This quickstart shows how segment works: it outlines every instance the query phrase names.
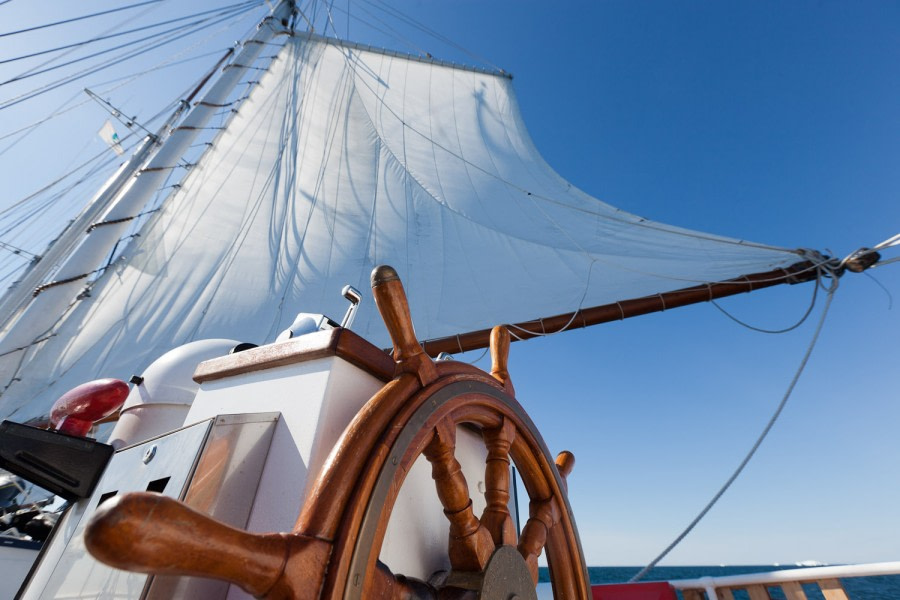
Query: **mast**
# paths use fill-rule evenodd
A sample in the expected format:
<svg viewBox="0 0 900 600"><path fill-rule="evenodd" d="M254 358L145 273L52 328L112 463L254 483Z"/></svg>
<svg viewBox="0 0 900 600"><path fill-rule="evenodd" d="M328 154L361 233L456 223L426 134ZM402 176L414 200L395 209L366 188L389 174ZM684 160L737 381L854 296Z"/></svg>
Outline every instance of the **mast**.
<svg viewBox="0 0 900 600"><path fill-rule="evenodd" d="M69 224L59 238L52 243L47 250L24 276L7 291L0 303L0 332L16 321L21 310L33 300L35 290L43 283L48 282L56 267L62 262L69 262L72 252L84 240L85 233L91 225L101 220L100 215L109 210L110 205L149 156L158 143L159 139L183 111L180 106L177 111L155 135L145 137L129 160L125 161L96 194L78 217ZM101 237L99 231L94 238Z"/></svg>
<svg viewBox="0 0 900 600"><path fill-rule="evenodd" d="M156 136L150 137L127 165L135 169L158 144L158 150L145 166L132 175L125 166L118 172L99 195L98 200L111 201L107 210L87 228L83 241L62 263L53 280L29 289L23 281L18 298L30 292L33 298L11 321L4 324L7 328L0 345L0 361L42 340L65 313L70 304L80 299L78 291L86 279L103 267L104 261L134 218L155 194L170 171L175 167L208 121L227 99L233 89L258 57L266 43L281 29L280 24L290 16L293 6L291 0L282 0L258 26L254 35L245 41L233 61L224 67L219 77L199 102L191 108L180 125L168 131L190 105L186 99ZM0 376L7 382L13 375L19 360L5 360L0 365ZM24 303L8 297L2 305L14 310ZM168 136L162 144L155 138Z"/></svg>

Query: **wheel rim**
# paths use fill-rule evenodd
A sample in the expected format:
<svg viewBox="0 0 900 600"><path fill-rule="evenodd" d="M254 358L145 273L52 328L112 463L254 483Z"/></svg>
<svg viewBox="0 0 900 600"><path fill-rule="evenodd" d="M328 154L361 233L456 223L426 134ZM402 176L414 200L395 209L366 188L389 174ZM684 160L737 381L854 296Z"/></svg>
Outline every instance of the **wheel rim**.
<svg viewBox="0 0 900 600"><path fill-rule="evenodd" d="M370 477L377 469L377 476L369 494L359 496L346 512L363 516L354 535L344 537L343 542L353 549L348 563L334 572L347 574L342 597L347 600L372 597L373 586L380 586L378 578L393 577L395 583L406 578L385 571L378 558L388 521L402 481L416 459L424 454L435 468L427 449L434 440L436 427L465 424L472 425L484 432L498 430L505 421L515 434L509 446L508 459L517 465L531 502L532 516L523 531L518 546L519 553L532 556L530 573L536 575L536 557L545 546L554 586L554 595L558 598L584 598L589 596L586 572L577 533L562 482L545 445L530 419L516 400L498 388L497 384L476 375L461 380L437 382L411 396L392 424L392 428L400 431L380 460L367 466ZM470 560L455 557L452 547L448 551L452 569L448 582L442 586L419 587L423 597L446 593L446 588L464 584L471 588L478 575L474 574ZM491 557L505 542L494 524L487 556ZM547 513L555 513L557 523L548 528L543 522L549 520ZM486 514L476 520L481 527ZM463 484L468 492L464 476L460 475ZM480 574L484 586L484 569ZM489 446L487 463L491 461Z"/></svg>

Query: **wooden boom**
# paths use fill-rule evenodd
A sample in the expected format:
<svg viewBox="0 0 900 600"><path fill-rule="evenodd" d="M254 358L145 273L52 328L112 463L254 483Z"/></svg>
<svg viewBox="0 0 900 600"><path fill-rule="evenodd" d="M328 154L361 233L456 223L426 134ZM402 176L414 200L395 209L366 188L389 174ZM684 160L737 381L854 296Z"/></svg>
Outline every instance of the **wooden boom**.
<svg viewBox="0 0 900 600"><path fill-rule="evenodd" d="M621 301L536 320L521 322L510 325L513 341L527 339L550 333L580 328L698 303L787 283L794 284L814 280L818 274L814 264L808 261L803 261L786 268L760 273L747 275L726 281L704 284L640 298ZM467 333L424 341L422 346L427 354L434 357L442 352L457 353L489 347L491 330L484 329Z"/></svg>

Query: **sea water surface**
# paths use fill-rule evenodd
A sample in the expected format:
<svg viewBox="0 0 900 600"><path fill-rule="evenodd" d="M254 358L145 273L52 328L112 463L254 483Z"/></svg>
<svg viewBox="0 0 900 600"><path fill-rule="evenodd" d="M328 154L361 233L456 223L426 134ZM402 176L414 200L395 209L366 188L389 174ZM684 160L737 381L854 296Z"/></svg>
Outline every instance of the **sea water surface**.
<svg viewBox="0 0 900 600"><path fill-rule="evenodd" d="M762 573L785 569L799 568L794 565L742 565L738 566L662 566L653 568L641 581L667 581L679 579L693 579L706 576L717 577L750 573ZM845 578L841 580L848 595L851 600L900 600L900 575L857 578ZM592 584L625 583L640 571L642 567L588 567L588 573ZM816 585L803 585L808 600L824 600L824 597ZM784 596L779 589L771 588L770 593L772 600L784 600ZM734 594L735 600L747 600L747 592L739 591ZM547 569L541 568L541 581L549 581Z"/></svg>

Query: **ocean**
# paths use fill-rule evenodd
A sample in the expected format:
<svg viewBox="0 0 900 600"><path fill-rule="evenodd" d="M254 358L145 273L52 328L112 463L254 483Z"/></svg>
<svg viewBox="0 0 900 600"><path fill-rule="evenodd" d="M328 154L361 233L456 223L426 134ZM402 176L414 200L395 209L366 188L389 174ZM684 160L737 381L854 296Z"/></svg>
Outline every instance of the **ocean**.
<svg viewBox="0 0 900 600"><path fill-rule="evenodd" d="M706 576L714 577L750 573L764 572L797 567L792 565L773 566L769 565L754 565L750 566L708 566L656 567L645 576L642 581L650 581L684 579L691 579ZM841 579L850 600L900 600L900 575ZM640 571L641 567L589 567L588 572L592 584L619 583L626 582ZM804 585L804 590L809 600L826 600L816 585L810 586ZM770 592L772 600L784 600L784 596L780 591L773 588ZM746 592L735 592L735 600L747 600ZM549 581L546 568L541 568L541 581Z"/></svg>

